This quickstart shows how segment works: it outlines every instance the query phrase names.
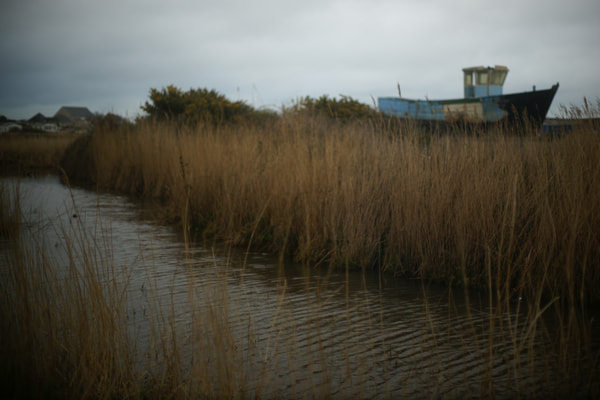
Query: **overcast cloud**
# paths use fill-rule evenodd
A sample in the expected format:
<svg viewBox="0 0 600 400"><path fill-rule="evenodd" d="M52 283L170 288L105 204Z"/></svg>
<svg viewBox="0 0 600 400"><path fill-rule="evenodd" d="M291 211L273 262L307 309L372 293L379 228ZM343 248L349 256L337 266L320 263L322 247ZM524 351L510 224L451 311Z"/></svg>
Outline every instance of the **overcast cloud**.
<svg viewBox="0 0 600 400"><path fill-rule="evenodd" d="M195 88L215 89L233 100L244 100L253 106L279 108L302 96L347 95L372 105L372 98L397 95L396 83L400 83L404 97L433 99L462 97L462 68L477 65L507 65L510 71L503 91L507 93L547 88L560 81L560 87L550 113L557 114L559 105L581 104L584 96L594 100L600 95L600 55L598 41L600 37L600 2L596 0L505 0L501 1L437 0L314 0L294 1L278 0L160 1L4 0L0 17L0 115L24 120L39 112L51 117L62 105L86 106L93 112L112 112L131 117L141 114L140 106L148 99L149 90L173 84L184 90Z"/></svg>

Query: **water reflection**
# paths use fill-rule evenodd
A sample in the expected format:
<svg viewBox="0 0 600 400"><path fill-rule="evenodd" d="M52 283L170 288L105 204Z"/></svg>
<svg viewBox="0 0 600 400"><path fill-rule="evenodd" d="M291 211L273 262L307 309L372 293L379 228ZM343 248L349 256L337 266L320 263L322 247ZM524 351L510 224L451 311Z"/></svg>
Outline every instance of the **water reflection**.
<svg viewBox="0 0 600 400"><path fill-rule="evenodd" d="M486 293L451 291L443 287L427 286L418 281L398 280L384 274L317 269L289 263L281 266L275 257L259 253L244 254L227 248L207 247L195 242L186 247L175 229L156 224L139 211L142 205L124 197L65 187L53 176L20 180L24 209L32 237L42 234L44 245L57 261L67 265L71 254L65 247L65 238L84 238L82 247L91 245L109 259L112 270L111 278L126 282L128 303L127 318L140 355L140 368L156 365L156 345L177 341L182 363L192 373L206 363L224 356L210 352L229 350L231 359L244 368L228 378L246 382L248 394L266 397L437 397L479 397L492 393L498 397L512 398L515 394L552 392L553 377L551 347L541 334L530 341L525 305L517 303L498 315L488 302ZM194 358L199 349L205 358L201 360ZM226 379L215 370L216 379Z"/></svg>

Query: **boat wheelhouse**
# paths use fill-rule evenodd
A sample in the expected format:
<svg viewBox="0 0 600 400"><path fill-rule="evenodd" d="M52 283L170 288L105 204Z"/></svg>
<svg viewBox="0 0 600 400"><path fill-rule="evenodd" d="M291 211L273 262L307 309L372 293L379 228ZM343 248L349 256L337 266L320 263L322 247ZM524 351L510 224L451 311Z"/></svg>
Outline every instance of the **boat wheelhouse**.
<svg viewBox="0 0 600 400"><path fill-rule="evenodd" d="M540 127L543 123L559 85L554 85L549 89L538 91L534 87L532 91L512 94L503 94L503 86L509 70L506 66L497 65L493 67L476 66L463 69L464 79L464 97L459 99L439 100L416 100L399 97L379 97L378 104L380 111L392 116L431 123L452 124L458 122L475 124L479 125L506 122L512 123L521 122L525 119L536 127Z"/></svg>

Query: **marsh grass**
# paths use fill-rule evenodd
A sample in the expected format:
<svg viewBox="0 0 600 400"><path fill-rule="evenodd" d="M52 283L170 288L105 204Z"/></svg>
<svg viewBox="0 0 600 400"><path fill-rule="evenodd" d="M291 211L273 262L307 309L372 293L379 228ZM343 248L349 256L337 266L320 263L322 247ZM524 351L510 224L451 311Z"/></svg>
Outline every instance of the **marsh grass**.
<svg viewBox="0 0 600 400"><path fill-rule="evenodd" d="M565 137L549 138L500 131L487 135L420 135L414 126L383 120L340 124L328 119L286 113L268 126L199 126L193 128L145 121L126 130L100 131L74 146L67 158L67 174L93 182L100 189L129 193L162 202L165 221L187 223L191 232L238 245L264 249L311 264L344 265L382 269L401 275L485 287L487 265L510 297L525 291L535 293L542 283L545 296L567 298L578 303L600 299L600 277L597 266L600 255L600 136L586 124Z"/></svg>
<svg viewBox="0 0 600 400"><path fill-rule="evenodd" d="M3 185L0 198L3 208L12 212L3 222L7 226L0 265L0 316L3 328L0 332L0 390L4 398L102 398L270 398L282 396L282 373L287 383L286 369L295 372L300 382L292 381L291 391L299 396L320 397L331 392L326 379L314 377L295 364L294 360L306 357L294 342L292 333L298 330L292 310L285 310L286 287L284 283L275 301L277 310L267 332L256 333L253 311L247 302L230 298L227 271L215 268L217 279L208 283L198 281L190 263L185 262L188 278L186 299L176 298L173 288L160 288L152 254L147 254L145 290L146 308L130 304L132 267L113 260L109 228L100 221L92 231L86 229L79 218L70 218L68 223L55 227L63 241L52 246L64 250L64 256L58 256L47 247L37 226L47 222L34 220L21 212L18 188L10 195ZM331 325L322 321L318 311L319 299L315 303L315 316L310 318L315 334ZM191 312L184 314L187 322L181 323L181 309L189 306ZM282 333L290 336L283 340Z"/></svg>
<svg viewBox="0 0 600 400"><path fill-rule="evenodd" d="M19 219L15 210L16 209L20 209L20 197L11 192L11 188L6 185L0 185L0 240L8 241L15 235L21 232L20 217Z"/></svg>
<svg viewBox="0 0 600 400"><path fill-rule="evenodd" d="M28 221L21 213L17 189L14 196L2 198L3 205L13 212L11 223L16 220L15 229L8 230L7 239L3 244L0 312L3 326L1 336L2 396L18 398L109 398L123 395L127 397L131 392L130 382L135 381L126 334L121 328L124 316L122 312L123 292L119 284L104 279L113 271L106 254L99 254L94 247L97 243L88 236L73 237L66 241L68 265L63 269L48 251L44 251L39 237L29 235L27 229L16 229L40 221ZM65 226L63 234L68 234Z"/></svg>
<svg viewBox="0 0 600 400"><path fill-rule="evenodd" d="M459 305L450 291L447 301L447 315L437 315L426 286L423 280L423 323L412 328L407 342L400 348L392 349L386 341L386 315L371 311L370 303L376 300L354 294L348 276L351 264L346 264L346 283L331 291L326 274L321 284L307 280L302 296L292 296L285 281L278 287L272 314L264 315L264 305L254 303L245 294L244 275L235 276L242 292L232 292L229 269L213 268L218 278L210 283L200 279L190 258L183 261L187 284L184 303L172 289L160 289L151 249L145 256L148 309L130 308L132 267L113 259L109 228L98 221L98 230L86 231L78 218L71 218L69 223L58 227L66 257L53 256L35 230L21 229L39 224L21 211L17 189L11 197L3 189L0 199L3 209L11 210L7 241L3 242L0 287L0 369L2 395L11 398L254 398L393 397L399 394L424 398L453 397L490 398L495 396L533 398L546 395L584 397L598 395L598 344L594 337L594 320L576 303L542 297L543 285L536 285L535 297L516 304L501 292L509 283L493 269L493 259L488 256L484 276L488 284L489 308L481 309L468 303ZM346 307L331 308L332 299L344 292ZM137 330L139 323L149 323L148 334ZM478 323L482 313L489 322L487 327ZM539 357L540 343L549 349ZM400 374L394 371L401 366L409 372ZM189 305L189 314L180 312ZM365 318L369 323L356 325Z"/></svg>
<svg viewBox="0 0 600 400"><path fill-rule="evenodd" d="M600 190L600 137L592 124L581 124L569 135L550 138L502 132L485 135L419 135L414 126L383 120L340 124L327 119L285 114L267 126L180 126L147 121L114 130L99 130L74 142L61 163L71 180L92 182L98 189L127 193L161 203L162 220L182 225L185 238L203 237L223 241L229 245L272 251L284 258L292 257L311 267L376 269L380 272L480 289L489 297L488 329L483 331L468 319L460 324L468 328L460 339L461 347L489 366L489 377L472 384L468 370L447 368L444 359L414 354L415 374L394 382L410 396L414 379L435 383L429 396L446 395L492 397L498 392L533 398L546 386L562 394L598 395L599 355L594 305L600 297ZM188 303L209 305L194 310L190 332L178 330L176 302L151 290L151 336L143 347L127 326L127 271L115 271L109 244L83 233L67 242L69 264L65 274L45 252L19 240L23 217L3 211L1 225L12 250L2 254L10 268L3 271L1 313L8 329L2 329L2 375L9 394L18 397L50 393L59 398L162 397L277 397L280 381L272 371L278 368L297 378L290 392L315 397L330 393L340 372L327 370L327 346L319 334L331 328L331 321L317 314L327 300L311 303L315 313L304 325L296 324L285 286L277 300L279 312L272 320L267 342L253 328L252 313L231 303L225 282L208 290L196 282L189 286ZM347 394L369 393L368 368L374 358L354 356L352 329L352 316L363 308L348 304L345 316L334 320L348 324L345 355ZM447 323L441 325L425 307L427 325L415 346L425 348L432 339L442 354L454 338L451 297ZM299 371L294 363L303 353L295 338L309 326L314 339L310 359L302 365L316 374ZM375 339L385 324L383 316L372 315L371 331ZM244 329L231 325L229 317L250 315ZM548 357L540 361L534 349L539 342L547 343ZM532 382L522 377L535 370L540 381ZM391 354L382 363L390 366L398 362ZM468 313L482 313L467 304ZM507 374L498 378L498 364ZM19 210L18 203L3 210ZM448 381L458 390L448 392Z"/></svg>
<svg viewBox="0 0 600 400"><path fill-rule="evenodd" d="M139 340L135 322L136 312L129 303L131 266L123 265L115 268L107 226L99 226L93 233L85 229L78 218L72 218L68 224L55 227L63 240L56 248L64 248L64 256L58 256L48 249L39 230L20 229L24 226L33 227L41 223L21 214L18 188L10 195L2 186L2 209L11 210L11 215L2 221L8 226L3 237L0 288L0 316L2 323L0 334L1 397L16 398L74 398L83 399L191 397L220 398L236 398L238 383L246 382L230 375L244 372L232 368L234 352L227 348L232 338L223 322L221 311L224 290L197 300L210 304L207 314L194 314L194 325L201 327L201 331L193 331L197 361L192 371L196 379L189 385L189 371L178 345L188 340L174 325L175 305L159 297L151 277L147 283L150 299L149 308L143 312L150 325L150 333L145 340Z"/></svg>
<svg viewBox="0 0 600 400"><path fill-rule="evenodd" d="M0 135L0 164L5 171L28 173L38 170L48 170L57 171L64 156L65 150L81 135L72 133L38 133L21 132Z"/></svg>

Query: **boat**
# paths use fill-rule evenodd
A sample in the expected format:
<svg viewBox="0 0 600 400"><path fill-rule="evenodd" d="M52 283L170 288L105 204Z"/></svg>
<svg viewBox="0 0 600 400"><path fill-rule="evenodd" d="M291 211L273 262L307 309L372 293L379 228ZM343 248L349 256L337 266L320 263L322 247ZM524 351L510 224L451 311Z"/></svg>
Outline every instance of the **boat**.
<svg viewBox="0 0 600 400"><path fill-rule="evenodd" d="M401 97L400 89L398 85L399 97L378 97L378 108L383 113L392 116L415 121L429 127L447 127L466 126L485 127L502 124L522 124L527 123L528 127L539 130L543 123L559 86L558 83L546 90L536 90L535 85L532 91L508 94L503 94L503 86L509 70L506 66L497 65L493 67L480 66L464 68L464 98L443 100L414 100Z"/></svg>

